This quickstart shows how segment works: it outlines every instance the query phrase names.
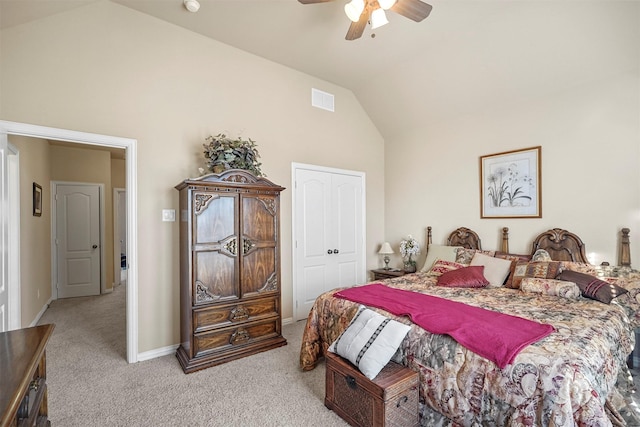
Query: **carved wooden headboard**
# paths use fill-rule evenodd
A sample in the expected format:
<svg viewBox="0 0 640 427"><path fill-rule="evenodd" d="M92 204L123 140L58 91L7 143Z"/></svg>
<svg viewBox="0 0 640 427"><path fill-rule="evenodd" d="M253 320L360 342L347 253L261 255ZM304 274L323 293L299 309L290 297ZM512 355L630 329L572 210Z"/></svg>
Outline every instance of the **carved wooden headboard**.
<svg viewBox="0 0 640 427"><path fill-rule="evenodd" d="M470 249L481 249L481 240L477 233L470 229L465 227L459 227L448 236L446 246L458 246ZM426 243L427 249L432 243L432 227L428 225L427 230Z"/></svg>
<svg viewBox="0 0 640 427"><path fill-rule="evenodd" d="M547 251L553 260L558 261L569 261L585 263L589 263L585 251L584 243L577 235L566 230L558 228L553 228L538 235L534 240L532 245L531 256L538 250L542 249Z"/></svg>

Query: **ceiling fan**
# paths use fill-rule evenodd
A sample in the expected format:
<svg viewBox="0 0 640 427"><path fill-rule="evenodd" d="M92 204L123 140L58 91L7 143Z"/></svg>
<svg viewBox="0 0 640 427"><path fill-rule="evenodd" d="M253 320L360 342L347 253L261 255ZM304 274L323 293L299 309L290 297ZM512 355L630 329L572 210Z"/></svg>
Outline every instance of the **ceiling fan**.
<svg viewBox="0 0 640 427"><path fill-rule="evenodd" d="M414 21L419 22L428 16L432 10L432 6L420 0L352 0L345 5L345 12L352 22L346 35L346 40L354 40L360 38L363 33L367 23L371 23L372 29L375 29L389 22L388 21L385 14L385 10L390 10ZM334 0L297 0L303 4L309 4L329 2Z"/></svg>

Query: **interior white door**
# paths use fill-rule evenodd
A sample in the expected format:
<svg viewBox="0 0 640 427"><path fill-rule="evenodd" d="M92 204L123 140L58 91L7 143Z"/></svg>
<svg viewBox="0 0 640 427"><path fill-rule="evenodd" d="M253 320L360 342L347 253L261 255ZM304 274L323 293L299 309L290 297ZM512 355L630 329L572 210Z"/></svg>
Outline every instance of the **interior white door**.
<svg viewBox="0 0 640 427"><path fill-rule="evenodd" d="M8 287L8 254L4 250L0 254L0 332L8 331L8 300L9 296ZM7 173L7 154L8 150L7 143L7 135L0 135L0 177L2 177L2 187L0 187L0 201L4 207L8 205L8 180L6 179ZM0 238L3 243L8 241L8 216L4 209L0 213Z"/></svg>
<svg viewBox="0 0 640 427"><path fill-rule="evenodd" d="M295 198L294 249L295 253L294 278L296 288L295 321L306 318L316 298L322 293L339 286L352 286L364 281L364 255L363 180L362 176L299 168L295 172Z"/></svg>
<svg viewBox="0 0 640 427"><path fill-rule="evenodd" d="M63 298L96 295L100 295L101 259L100 222L100 189L98 185L71 184L57 184L55 198L56 216L55 233L56 238L57 280L57 286L58 298Z"/></svg>

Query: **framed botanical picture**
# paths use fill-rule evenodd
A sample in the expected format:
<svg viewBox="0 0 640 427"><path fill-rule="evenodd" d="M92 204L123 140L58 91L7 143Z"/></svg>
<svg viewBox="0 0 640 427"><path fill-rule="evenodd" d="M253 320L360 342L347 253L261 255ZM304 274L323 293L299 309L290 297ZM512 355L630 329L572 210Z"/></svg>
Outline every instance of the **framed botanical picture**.
<svg viewBox="0 0 640 427"><path fill-rule="evenodd" d="M33 185L33 216L41 216L42 212L42 187L38 184L34 182Z"/></svg>
<svg viewBox="0 0 640 427"><path fill-rule="evenodd" d="M541 201L541 146L529 148L487 155L480 157L480 186L481 218L542 218Z"/></svg>

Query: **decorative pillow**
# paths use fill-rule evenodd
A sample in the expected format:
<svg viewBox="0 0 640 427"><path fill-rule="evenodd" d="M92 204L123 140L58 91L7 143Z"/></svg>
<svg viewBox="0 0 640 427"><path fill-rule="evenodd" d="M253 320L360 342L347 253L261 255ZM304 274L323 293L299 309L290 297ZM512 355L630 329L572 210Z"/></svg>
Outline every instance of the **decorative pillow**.
<svg viewBox="0 0 640 427"><path fill-rule="evenodd" d="M532 260L530 255L517 254L513 254L505 252L501 252L497 251L495 255L496 258L511 260L512 264L510 268L510 272L504 285L505 287L510 288L512 283L513 270L515 266L518 261L528 261Z"/></svg>
<svg viewBox="0 0 640 427"><path fill-rule="evenodd" d="M616 297L628 292L627 290L616 285L599 279L596 277L586 274L569 270L565 270L557 277L559 280L563 280L575 282L580 289L583 296L608 304Z"/></svg>
<svg viewBox="0 0 640 427"><path fill-rule="evenodd" d="M506 279L510 272L512 261L488 256L482 253L476 252L471 261L470 266L484 266L484 276L489 283L489 287L502 287Z"/></svg>
<svg viewBox="0 0 640 427"><path fill-rule="evenodd" d="M439 259L452 262L455 261L458 247L457 246L453 246L435 245L431 244L428 248L427 256L421 272L427 272L433 265L435 261Z"/></svg>
<svg viewBox="0 0 640 427"><path fill-rule="evenodd" d="M479 252L485 254L489 256L495 256L495 251L478 250L474 249L460 248L457 251L457 255L455 261L456 262L469 265L475 253Z"/></svg>
<svg viewBox="0 0 640 427"><path fill-rule="evenodd" d="M437 278L437 285L440 286L452 287L475 288L484 287L489 285L489 281L484 277L483 270L485 270L485 266L471 266L445 272Z"/></svg>
<svg viewBox="0 0 640 427"><path fill-rule="evenodd" d="M531 258L532 261L552 261L552 259L550 255L546 250L542 249L537 249Z"/></svg>
<svg viewBox="0 0 640 427"><path fill-rule="evenodd" d="M511 273L512 279L511 285L509 287L513 289L519 289L521 281L524 277L545 278L555 278L560 270L560 262L556 261L534 261L528 262L520 261L515 264Z"/></svg>
<svg viewBox="0 0 640 427"><path fill-rule="evenodd" d="M544 294L544 295L555 296L571 299L579 299L581 295L581 292L578 286L574 282L552 279L526 277L522 279L520 286L520 290L524 292Z"/></svg>
<svg viewBox="0 0 640 427"><path fill-rule="evenodd" d="M348 327L330 346L328 350L339 355L348 360L354 365L369 379L374 379L393 356L410 329L409 326L381 315L365 307L361 306Z"/></svg>
<svg viewBox="0 0 640 427"><path fill-rule="evenodd" d="M568 270L575 271L594 276L598 275L598 266L590 264L578 262L565 261L561 261L561 271Z"/></svg>
<svg viewBox="0 0 640 427"><path fill-rule="evenodd" d="M434 276L439 276L444 273L448 271L454 270L466 267L466 265L454 262L442 260L436 260L436 261L428 272L427 274Z"/></svg>

